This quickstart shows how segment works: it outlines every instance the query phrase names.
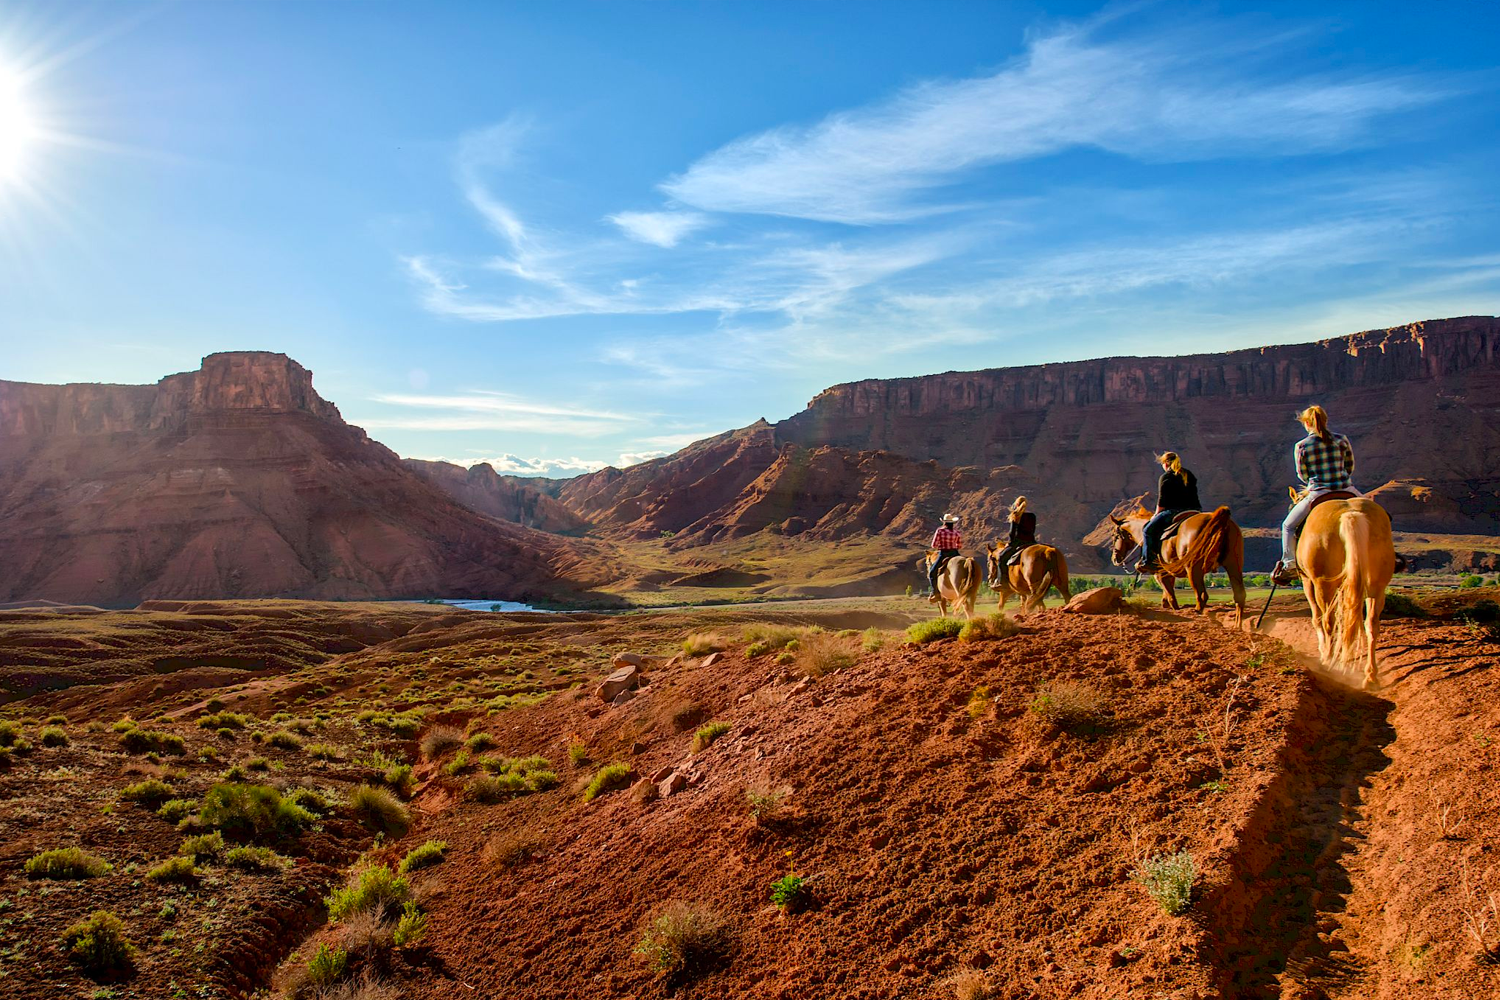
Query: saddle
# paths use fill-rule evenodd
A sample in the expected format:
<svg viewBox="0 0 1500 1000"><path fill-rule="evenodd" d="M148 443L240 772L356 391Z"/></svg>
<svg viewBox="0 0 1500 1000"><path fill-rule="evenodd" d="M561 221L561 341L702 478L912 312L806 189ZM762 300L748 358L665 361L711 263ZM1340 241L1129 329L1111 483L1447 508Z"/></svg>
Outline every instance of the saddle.
<svg viewBox="0 0 1500 1000"><path fill-rule="evenodd" d="M1316 497L1308 511L1308 515L1319 506L1328 501L1354 499L1360 495L1350 491L1338 490L1322 494ZM1299 538L1307 522L1305 517L1303 521L1297 528L1297 537Z"/></svg>
<svg viewBox="0 0 1500 1000"><path fill-rule="evenodd" d="M1162 533L1160 543L1163 544L1170 538L1174 537L1179 531L1182 524L1188 519L1202 512L1197 510L1191 510L1182 512L1175 516Z"/></svg>

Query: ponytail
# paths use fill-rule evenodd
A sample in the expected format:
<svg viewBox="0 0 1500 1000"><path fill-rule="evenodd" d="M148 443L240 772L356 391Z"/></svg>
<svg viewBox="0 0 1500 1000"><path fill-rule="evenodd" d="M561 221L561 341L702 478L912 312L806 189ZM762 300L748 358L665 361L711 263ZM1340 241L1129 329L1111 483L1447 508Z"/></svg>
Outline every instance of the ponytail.
<svg viewBox="0 0 1500 1000"><path fill-rule="evenodd" d="M1027 505L1027 500L1024 496L1020 496L1015 500L1011 506L1009 514L1009 520L1013 522L1018 522L1024 513Z"/></svg>
<svg viewBox="0 0 1500 1000"><path fill-rule="evenodd" d="M1185 486L1188 482L1188 473L1184 470L1180 457L1174 452L1169 451L1157 456L1157 462L1166 466L1169 472L1177 474Z"/></svg>
<svg viewBox="0 0 1500 1000"><path fill-rule="evenodd" d="M1298 419L1313 434L1323 441L1331 441L1332 437L1327 428L1327 413L1321 405L1314 404L1305 409L1298 414Z"/></svg>

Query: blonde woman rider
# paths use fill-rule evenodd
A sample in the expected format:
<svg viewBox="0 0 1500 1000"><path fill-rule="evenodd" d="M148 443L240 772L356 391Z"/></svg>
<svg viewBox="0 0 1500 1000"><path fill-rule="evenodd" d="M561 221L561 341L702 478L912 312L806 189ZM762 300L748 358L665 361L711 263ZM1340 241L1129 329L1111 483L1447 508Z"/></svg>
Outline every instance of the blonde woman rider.
<svg viewBox="0 0 1500 1000"><path fill-rule="evenodd" d="M1036 514L1027 510L1027 499L1020 495L1012 504L1008 514L1009 530L1007 546L999 553L997 565L1002 579L1009 559L1021 549L1036 543Z"/></svg>
<svg viewBox="0 0 1500 1000"><path fill-rule="evenodd" d="M1297 418L1307 432L1307 436L1296 444L1294 452L1297 475L1305 485L1302 497L1292 508L1282 524L1283 555L1272 574L1273 581L1280 585L1294 584L1301 575L1296 563L1296 548L1299 531L1319 496L1334 491L1346 491L1362 496L1350 483L1355 464L1352 447L1346 436L1328 431L1326 411L1320 405L1313 405L1298 413Z"/></svg>
<svg viewBox="0 0 1500 1000"><path fill-rule="evenodd" d="M1136 568L1138 572L1154 574L1160 571L1158 560L1161 536L1174 518L1183 512L1202 510L1198 494L1196 478L1191 471L1183 467L1180 457L1175 452L1167 451L1155 458L1164 470L1160 478L1155 513L1143 528L1144 539L1142 559Z"/></svg>

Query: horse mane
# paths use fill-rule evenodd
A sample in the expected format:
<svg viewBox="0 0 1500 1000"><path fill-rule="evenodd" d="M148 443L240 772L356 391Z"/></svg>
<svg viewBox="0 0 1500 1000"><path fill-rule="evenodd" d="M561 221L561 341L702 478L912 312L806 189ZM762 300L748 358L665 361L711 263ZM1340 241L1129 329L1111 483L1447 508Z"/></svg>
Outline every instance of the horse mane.
<svg viewBox="0 0 1500 1000"><path fill-rule="evenodd" d="M1142 517L1150 519L1154 515L1152 511L1148 510L1142 506L1138 506L1136 510L1125 519L1142 518Z"/></svg>

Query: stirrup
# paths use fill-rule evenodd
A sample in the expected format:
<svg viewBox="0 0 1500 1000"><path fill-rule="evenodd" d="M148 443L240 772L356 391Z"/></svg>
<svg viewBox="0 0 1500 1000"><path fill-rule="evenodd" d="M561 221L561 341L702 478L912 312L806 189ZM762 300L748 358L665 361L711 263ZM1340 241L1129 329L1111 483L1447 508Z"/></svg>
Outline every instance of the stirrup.
<svg viewBox="0 0 1500 1000"><path fill-rule="evenodd" d="M1301 578L1301 572L1295 564L1288 566L1283 561L1279 561L1270 575L1272 582L1282 586L1287 586L1297 583Z"/></svg>

